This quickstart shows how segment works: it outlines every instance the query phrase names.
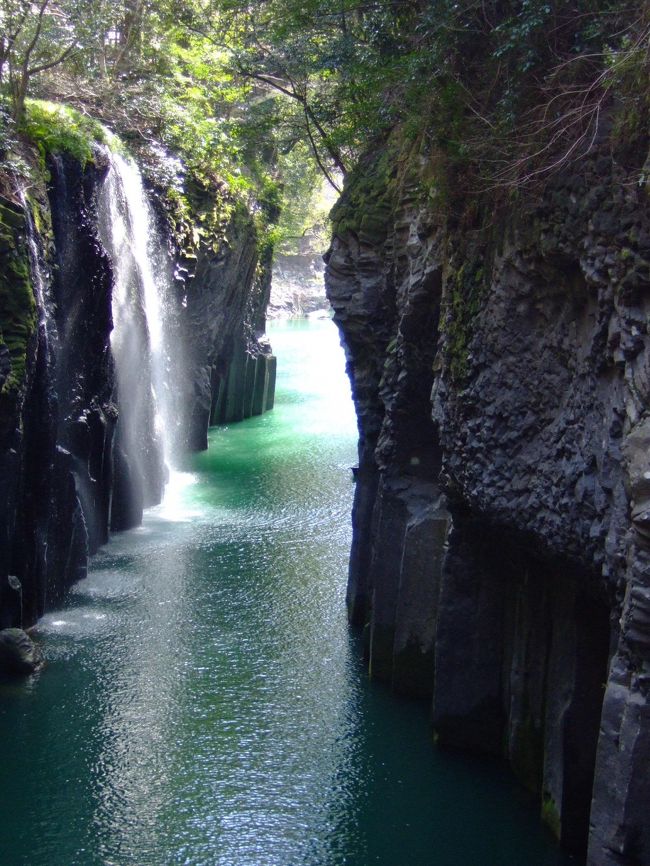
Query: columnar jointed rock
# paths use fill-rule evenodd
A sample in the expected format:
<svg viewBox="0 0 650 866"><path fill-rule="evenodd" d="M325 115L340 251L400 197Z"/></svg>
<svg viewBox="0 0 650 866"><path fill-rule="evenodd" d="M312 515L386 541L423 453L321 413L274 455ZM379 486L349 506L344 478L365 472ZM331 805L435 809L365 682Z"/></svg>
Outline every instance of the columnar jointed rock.
<svg viewBox="0 0 650 866"><path fill-rule="evenodd" d="M9 571L17 576L22 587L22 617L25 625L31 623L60 598L67 585L85 574L88 555L106 540L111 481L111 447L115 410L111 403L112 369L109 347L111 323L111 282L108 260L99 243L96 232L95 190L104 169L91 163L84 170L76 159L61 156L50 159L50 189L32 190L34 207L38 210L43 233L39 236L28 212L20 205L22 227L13 252L26 251L32 305L37 308L24 342L24 361L2 398L6 403L13 394L0 448L6 494L0 521L4 538L0 606L0 619L5 626L17 624L15 609L5 576ZM7 309L0 310L2 325L7 321Z"/></svg>
<svg viewBox="0 0 650 866"><path fill-rule="evenodd" d="M261 414L273 408L276 373L276 358L268 352L267 345L255 355L240 345L227 365L228 373L222 377L214 372L212 387L212 404L210 416L210 425L216 425L239 421Z"/></svg>
<svg viewBox="0 0 650 866"><path fill-rule="evenodd" d="M120 494L132 469L115 432L119 409L110 339L115 275L110 255L102 244L98 223L98 193L109 166L105 153L99 150L85 166L68 153L48 155L48 178L39 189L31 189L31 207L25 205L17 188L0 205L0 626L29 625L60 600L68 585L85 575L89 557L107 540L109 528L124 529L139 523L144 502ZM264 313L269 291L269 249L259 262L258 239L251 216L239 205L233 207L223 237L204 236L195 259L174 261L175 246L169 237L170 267L177 266L176 320L190 347L190 356L176 387L188 412L184 444L191 448L204 448L210 415L220 391L219 382L244 363L241 388L228 390L228 399L242 417L272 408L276 363L264 338ZM153 460L156 477L149 480L159 496L163 483L162 461ZM220 190L201 188L204 200L213 207ZM11 573L20 588L20 597L7 579ZM162 228L170 229L159 208Z"/></svg>
<svg viewBox="0 0 650 866"><path fill-rule="evenodd" d="M493 212L489 201L478 214L468 207L462 229L422 194L418 176L429 156L401 150L399 131L350 178L334 216L334 234L326 273L327 291L344 338L360 429L360 463L354 508L348 603L352 621L369 626L369 670L398 689L432 693L434 722L440 742L507 755L522 781L539 795L543 817L569 849L584 855L591 821L589 864L650 864L650 830L646 814L650 798L650 711L647 704L650 661L650 347L649 342L650 214L646 190L633 183L647 154L627 148L626 163L613 161L607 149L549 183L542 199Z"/></svg>
<svg viewBox="0 0 650 866"><path fill-rule="evenodd" d="M187 347L187 398L188 416L187 447L191 450L207 449L207 433L209 425L241 420L272 409L275 384L275 362L268 340L264 337L266 308L269 300L271 273L270 249L260 256L259 241L252 218L241 205L236 205L225 233L216 250L209 244L200 246L196 260L182 262L184 304L183 328ZM207 194L202 190L201 199Z"/></svg>

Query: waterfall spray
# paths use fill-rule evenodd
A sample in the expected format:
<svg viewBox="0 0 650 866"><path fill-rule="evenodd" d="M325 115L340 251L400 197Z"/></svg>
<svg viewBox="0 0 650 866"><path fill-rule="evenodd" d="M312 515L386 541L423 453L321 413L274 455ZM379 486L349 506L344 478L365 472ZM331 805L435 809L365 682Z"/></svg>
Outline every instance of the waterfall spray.
<svg viewBox="0 0 650 866"><path fill-rule="evenodd" d="M162 498L165 481L175 460L175 441L180 417L171 380L173 368L181 363L179 355L180 340L174 325L172 279L166 251L157 231L154 216L146 196L141 175L136 165L117 154L109 153L110 167L99 198L100 232L102 242L112 259L115 278L113 293L113 330L111 344L115 361L119 414L115 466L116 478L112 524L114 529L126 528L139 522L143 506L157 504ZM169 349L172 344L174 349L173 360Z"/></svg>

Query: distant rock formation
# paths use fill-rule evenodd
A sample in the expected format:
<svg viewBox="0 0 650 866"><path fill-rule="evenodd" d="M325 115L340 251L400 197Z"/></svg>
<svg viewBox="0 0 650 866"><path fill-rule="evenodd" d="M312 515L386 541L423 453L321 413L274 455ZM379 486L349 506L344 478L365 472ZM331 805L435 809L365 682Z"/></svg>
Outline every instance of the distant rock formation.
<svg viewBox="0 0 650 866"><path fill-rule="evenodd" d="M271 291L267 315L271 318L284 318L303 317L329 307L325 291L323 256L308 252L302 254L277 256L273 265Z"/></svg>

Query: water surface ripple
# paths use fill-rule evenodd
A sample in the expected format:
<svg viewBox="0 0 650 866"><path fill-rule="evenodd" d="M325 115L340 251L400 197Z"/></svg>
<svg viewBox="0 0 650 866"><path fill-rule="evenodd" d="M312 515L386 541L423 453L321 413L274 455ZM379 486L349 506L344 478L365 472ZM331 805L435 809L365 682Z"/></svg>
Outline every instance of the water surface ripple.
<svg viewBox="0 0 650 866"><path fill-rule="evenodd" d="M459 866L559 866L566 862L537 823L536 810L502 767L436 751L430 741L426 706L402 702L366 680L359 649L346 627L344 603L356 430L336 330L329 321L276 326L270 331L280 368L276 409L265 416L211 432L210 451L193 458L185 473L174 476L166 502L149 512L142 528L116 536L95 559L89 577L71 589L65 608L47 615L38 628L49 660L46 669L26 682L0 684L0 734L3 780L0 789L0 863L30 866L181 866Z"/></svg>

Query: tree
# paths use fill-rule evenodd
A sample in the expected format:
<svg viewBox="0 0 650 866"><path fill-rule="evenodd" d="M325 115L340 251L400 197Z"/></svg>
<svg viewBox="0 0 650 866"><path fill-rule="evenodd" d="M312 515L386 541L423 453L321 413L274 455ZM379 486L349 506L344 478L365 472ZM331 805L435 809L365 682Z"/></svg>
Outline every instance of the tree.
<svg viewBox="0 0 650 866"><path fill-rule="evenodd" d="M276 97L278 133L282 136L297 134L309 147L316 164L332 186L339 191L340 181L366 144L380 129L394 121L398 102L386 97L392 81L397 80L396 72L409 48L408 25L417 13L418 4L407 0L400 2L344 0L268 0L255 4L238 3L227 0L208 0L194 9L187 22L187 26L226 50L233 75L253 83L257 99Z"/></svg>
<svg viewBox="0 0 650 866"><path fill-rule="evenodd" d="M83 0L60 2L53 0L39 0L38 4L26 0L0 0L0 87L9 91L14 121L20 122L24 111L25 101L32 78L65 62L77 46L76 25L85 13L88 3Z"/></svg>
<svg viewBox="0 0 650 866"><path fill-rule="evenodd" d="M639 8L614 0L373 0L119 0L0 0L0 88L10 97L14 116L20 120L27 92L70 102L134 138L161 140L181 153L196 172L222 176L235 188L270 197L281 166L296 148L303 162L305 151L335 190L363 152L395 125L454 175L449 184L482 187L523 183L587 152L608 105L636 103L640 126L647 112L649 0Z"/></svg>

